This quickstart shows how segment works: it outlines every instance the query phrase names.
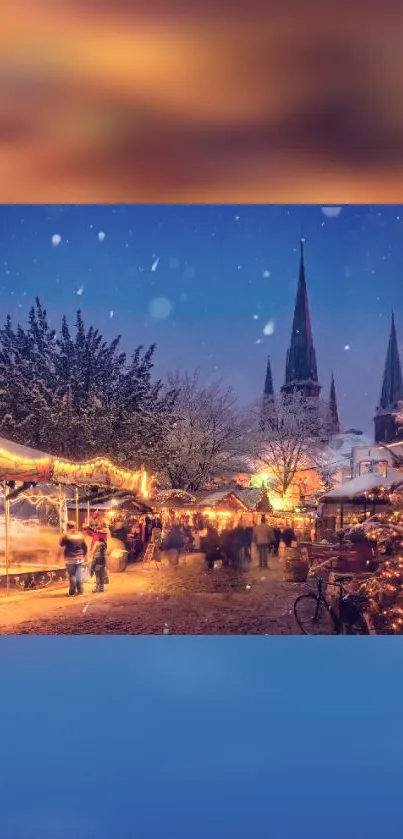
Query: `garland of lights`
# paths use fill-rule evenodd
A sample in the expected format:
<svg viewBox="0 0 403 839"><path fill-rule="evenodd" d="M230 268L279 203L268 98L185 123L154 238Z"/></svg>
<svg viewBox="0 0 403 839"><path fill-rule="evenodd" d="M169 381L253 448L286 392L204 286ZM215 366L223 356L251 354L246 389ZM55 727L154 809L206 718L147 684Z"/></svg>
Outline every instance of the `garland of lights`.
<svg viewBox="0 0 403 839"><path fill-rule="evenodd" d="M56 483L79 485L103 484L120 489L133 490L137 489L143 497L148 497L149 492L147 471L143 470L133 472L117 466L104 457L95 458L90 461L82 463L75 463L48 456L33 458L21 456L0 448L0 475L2 480L30 480L34 479L40 482L52 480Z"/></svg>

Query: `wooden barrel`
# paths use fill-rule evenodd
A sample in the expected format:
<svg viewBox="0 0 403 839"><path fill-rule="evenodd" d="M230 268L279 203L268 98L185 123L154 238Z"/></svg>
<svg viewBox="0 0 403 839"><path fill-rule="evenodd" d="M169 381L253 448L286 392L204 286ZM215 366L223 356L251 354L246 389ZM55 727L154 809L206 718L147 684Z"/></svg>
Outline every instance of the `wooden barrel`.
<svg viewBox="0 0 403 839"><path fill-rule="evenodd" d="M124 572L127 566L128 556L128 551L115 548L107 555L106 564L108 570L112 573Z"/></svg>
<svg viewBox="0 0 403 839"><path fill-rule="evenodd" d="M285 564L285 580L289 582L305 582L307 578L309 570L309 561L305 558L301 558L300 552L298 547L286 548L284 556Z"/></svg>

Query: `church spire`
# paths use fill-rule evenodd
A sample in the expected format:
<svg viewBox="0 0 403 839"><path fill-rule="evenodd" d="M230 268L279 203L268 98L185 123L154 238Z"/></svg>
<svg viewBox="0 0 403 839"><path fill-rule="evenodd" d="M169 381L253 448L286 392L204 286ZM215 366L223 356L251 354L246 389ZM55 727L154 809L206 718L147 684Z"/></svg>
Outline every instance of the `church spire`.
<svg viewBox="0 0 403 839"><path fill-rule="evenodd" d="M340 434L340 424L339 419L335 384L333 372L332 371L331 380L330 390L329 397L328 412L329 420L329 429L332 434Z"/></svg>
<svg viewBox="0 0 403 839"><path fill-rule="evenodd" d="M392 311L391 327L385 365L384 370L379 404L376 410L375 425L375 438L376 442L390 442L396 439L400 436L395 423L394 412L396 411L399 402L403 401L403 380L397 338L394 316Z"/></svg>
<svg viewBox="0 0 403 839"><path fill-rule="evenodd" d="M264 397L270 397L274 396L274 391L272 375L271 367L271 363L270 356L268 356L265 381L264 392Z"/></svg>
<svg viewBox="0 0 403 839"><path fill-rule="evenodd" d="M289 393L296 389L303 392L307 396L318 397L321 389L318 379L316 356L312 335L308 297L305 274L304 253L304 237L300 239L300 257L299 274L290 345L287 352L285 382L282 388L283 392Z"/></svg>

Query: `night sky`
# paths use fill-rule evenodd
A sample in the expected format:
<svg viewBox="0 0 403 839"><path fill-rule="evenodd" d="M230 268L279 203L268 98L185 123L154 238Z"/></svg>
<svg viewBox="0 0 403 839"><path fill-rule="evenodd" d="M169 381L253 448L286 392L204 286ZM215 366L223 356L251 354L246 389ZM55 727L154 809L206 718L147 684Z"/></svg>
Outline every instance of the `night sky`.
<svg viewBox="0 0 403 839"><path fill-rule="evenodd" d="M289 341L297 279L301 228L306 240L306 271L320 382L327 397L332 369L335 375L342 425L372 432L372 419L379 395L389 333L391 309L395 310L399 341L403 341L403 206L345 206L338 211L314 206L165 206L1 206L0 215L2 250L1 310L23 321L36 294L40 296L56 326L64 312L73 320L75 309L82 308L87 324L94 323L110 338L122 333L124 348L130 352L136 345L157 342L156 371L162 377L168 369L201 367L205 382L220 376L233 386L244 404L262 393L267 355L271 354L275 389L283 384L286 349Z"/></svg>
<svg viewBox="0 0 403 839"><path fill-rule="evenodd" d="M394 638L307 639L297 638L95 638L87 637L11 638L0 640L1 671L0 712L0 834L3 839L184 839L243 839L262 836L284 839L324 836L335 839L341 836L374 839L401 835L402 711L401 645Z"/></svg>

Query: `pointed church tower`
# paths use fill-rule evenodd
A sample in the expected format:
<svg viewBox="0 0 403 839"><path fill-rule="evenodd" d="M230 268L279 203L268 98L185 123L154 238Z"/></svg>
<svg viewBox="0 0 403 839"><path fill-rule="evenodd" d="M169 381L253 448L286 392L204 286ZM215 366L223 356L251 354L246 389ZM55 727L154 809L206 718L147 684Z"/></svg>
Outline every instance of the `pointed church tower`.
<svg viewBox="0 0 403 839"><path fill-rule="evenodd" d="M268 356L266 373L263 397L261 405L260 427L263 431L267 424L271 408L273 404L272 400L274 399L274 391L271 367L270 355Z"/></svg>
<svg viewBox="0 0 403 839"><path fill-rule="evenodd" d="M270 397L274 397L274 391L272 375L271 366L270 356L268 356L267 366L266 373L264 391L264 398Z"/></svg>
<svg viewBox="0 0 403 839"><path fill-rule="evenodd" d="M329 430L331 434L336 435L340 433L340 424L339 419L335 384L333 372L332 371L328 408L328 418Z"/></svg>
<svg viewBox="0 0 403 839"><path fill-rule="evenodd" d="M290 393L296 389L309 397L318 397L321 389L318 379L316 356L312 335L307 289L305 276L304 255L303 245L305 240L301 237L300 248L300 258L299 275L292 330L290 346L287 352L285 382L281 390L285 393Z"/></svg>
<svg viewBox="0 0 403 839"><path fill-rule="evenodd" d="M374 420L375 426L375 442L389 443L403 438L403 432L399 431L393 415L397 408L400 401L403 401L403 380L394 317L392 312L391 328L382 384L380 400Z"/></svg>

